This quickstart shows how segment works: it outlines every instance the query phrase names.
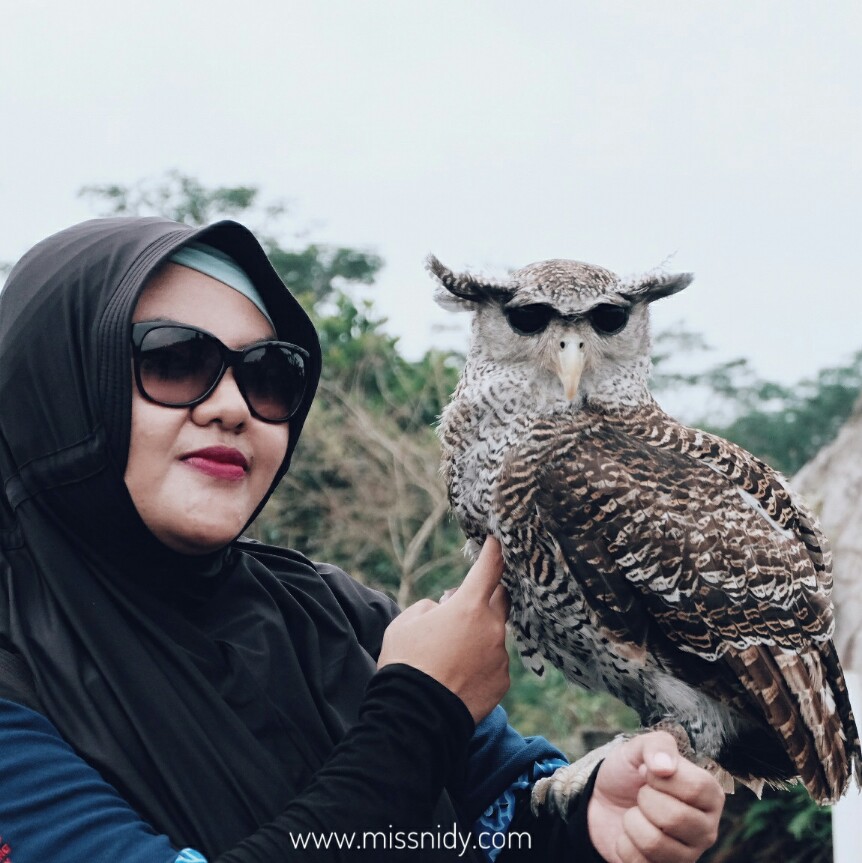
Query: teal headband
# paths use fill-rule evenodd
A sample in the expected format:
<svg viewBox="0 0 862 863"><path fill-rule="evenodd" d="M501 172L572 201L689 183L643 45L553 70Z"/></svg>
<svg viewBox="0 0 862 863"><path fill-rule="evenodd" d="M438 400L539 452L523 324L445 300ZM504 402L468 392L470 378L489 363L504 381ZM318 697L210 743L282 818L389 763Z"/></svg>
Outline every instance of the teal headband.
<svg viewBox="0 0 862 863"><path fill-rule="evenodd" d="M261 295L243 269L227 254L211 246L201 243L191 242L170 256L169 261L193 269L211 277L234 289L252 302L268 320L275 330L273 322L267 311Z"/></svg>

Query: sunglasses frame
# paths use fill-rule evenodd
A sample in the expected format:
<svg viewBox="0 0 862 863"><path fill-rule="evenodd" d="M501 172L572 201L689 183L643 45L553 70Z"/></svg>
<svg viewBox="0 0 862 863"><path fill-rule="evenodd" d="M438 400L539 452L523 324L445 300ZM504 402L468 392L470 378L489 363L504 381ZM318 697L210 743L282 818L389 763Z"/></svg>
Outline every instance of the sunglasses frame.
<svg viewBox="0 0 862 863"><path fill-rule="evenodd" d="M131 340L134 375L138 391L144 399L158 405L171 408L181 408L194 407L209 398L219 385L228 369L234 370L234 380L252 416L266 423L277 424L288 422L295 414L302 402L302 394L296 406L286 417L275 419L264 417L255 409L248 396L243 380L243 374L235 374L249 352L274 345L280 348L285 348L301 357L306 377L303 388L303 395L307 386L310 355L304 348L291 343L272 339L256 342L240 350L229 349L217 336L206 330L190 324L163 320L150 321L136 322L131 325ZM221 366L213 382L202 395L186 402L176 403L162 401L151 396L144 387L141 371L141 364L143 341L149 333L158 329L179 329L193 332L205 336L214 341L219 350L221 361Z"/></svg>
<svg viewBox="0 0 862 863"><path fill-rule="evenodd" d="M515 333L524 336L536 335L545 331L551 322L555 318L571 323L585 319L599 336L610 336L618 334L627 326L630 316L631 310L630 306L613 303L602 303L594 307L584 314L580 315L560 315L548 303L536 303L506 308L502 310L508 324ZM524 330L516 326L512 321L510 313L535 307L540 307L549 311L546 321L539 328L532 330ZM593 319L594 313L598 310L610 306L626 313L621 326L611 330L604 329L597 326Z"/></svg>

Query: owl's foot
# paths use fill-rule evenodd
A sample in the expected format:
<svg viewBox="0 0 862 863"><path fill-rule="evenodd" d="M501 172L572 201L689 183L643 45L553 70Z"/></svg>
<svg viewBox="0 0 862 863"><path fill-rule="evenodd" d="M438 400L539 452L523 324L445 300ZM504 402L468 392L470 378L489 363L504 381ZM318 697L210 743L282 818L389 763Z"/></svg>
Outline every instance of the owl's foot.
<svg viewBox="0 0 862 863"><path fill-rule="evenodd" d="M638 733L643 734L655 731L663 731L670 734L675 740L679 754L688 760L693 762L696 760L694 751L691 745L690 739L686 730L681 724L670 719L664 719L648 728L642 728Z"/></svg>
<svg viewBox="0 0 862 863"><path fill-rule="evenodd" d="M531 797L531 809L535 815L557 815L566 821L577 804L578 800L593 772L601 761L605 759L611 750L625 743L632 735L620 734L612 740L585 755L574 763L557 769L551 776L538 780L533 787Z"/></svg>
<svg viewBox="0 0 862 863"><path fill-rule="evenodd" d="M688 734L684 728L678 723L668 719L660 722L648 729L643 729L642 734L651 731L666 731L675 739L680 755L710 773L718 782L725 794L734 794L735 784L734 777L712 759L704 755L697 754L692 748ZM763 787L763 783L760 779L745 783L756 795L759 800Z"/></svg>

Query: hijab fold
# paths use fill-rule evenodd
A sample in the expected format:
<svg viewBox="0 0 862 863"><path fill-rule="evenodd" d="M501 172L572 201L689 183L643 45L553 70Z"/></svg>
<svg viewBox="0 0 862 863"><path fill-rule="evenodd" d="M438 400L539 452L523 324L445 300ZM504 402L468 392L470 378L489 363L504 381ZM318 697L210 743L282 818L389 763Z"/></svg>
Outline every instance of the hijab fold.
<svg viewBox="0 0 862 863"><path fill-rule="evenodd" d="M200 230L158 218L114 218L89 221L48 238L29 252L13 269L0 296L0 641L27 661L43 709L66 740L150 823L180 847L193 846L213 858L275 816L303 788L353 721L375 664L372 657L395 606L331 568L319 568L297 553L239 540L213 554L189 558L159 544L140 519L123 482L129 444L132 380L129 329L134 306L147 279L178 249L192 242L205 243L232 257L258 288L280 338L302 346L311 353L310 387L290 427L290 448L267 498L287 468L312 400L320 368L320 348L312 323L272 269L262 248L247 229L229 220Z"/></svg>

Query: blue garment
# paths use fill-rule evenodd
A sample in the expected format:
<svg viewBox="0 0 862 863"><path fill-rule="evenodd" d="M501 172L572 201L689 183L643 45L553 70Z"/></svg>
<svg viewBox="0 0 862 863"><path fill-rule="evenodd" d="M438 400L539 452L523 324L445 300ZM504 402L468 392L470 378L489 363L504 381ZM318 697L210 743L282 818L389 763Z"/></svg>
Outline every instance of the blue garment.
<svg viewBox="0 0 862 863"><path fill-rule="evenodd" d="M537 736L525 738L509 725L505 710L498 706L478 724L468 749L468 763L463 782L456 786L449 786L449 791L458 811L465 823L472 824L492 802L498 799L520 776L531 768L534 763L554 759L567 764L564 754L543 737Z"/></svg>
<svg viewBox="0 0 862 863"><path fill-rule="evenodd" d="M464 783L466 791L461 799L456 801L463 818L472 824L475 836L507 833L515 815L516 791L528 787L568 763L564 755L544 738L539 736L524 738L510 726L504 709L498 706L478 725L470 743L468 767ZM498 847L485 840L478 842L488 860L494 863L503 846Z"/></svg>
<svg viewBox="0 0 862 863"><path fill-rule="evenodd" d="M74 752L46 717L19 704L0 697L0 848L9 845L9 857L17 863L43 863L62 860L68 863L206 863L206 859L193 849L174 849L166 836L155 833L96 771ZM468 764L462 782L449 790L466 823L476 822L476 830L506 832L514 814L514 789L564 763L562 754L542 737L524 738L508 725L505 711L498 707L478 725L470 744Z"/></svg>
<svg viewBox="0 0 862 863"><path fill-rule="evenodd" d="M178 852L165 836L154 833L101 776L75 753L46 718L28 708L0 698L0 836L0 846L9 845L8 856L16 863L47 863L52 860L72 863L175 863Z"/></svg>
<svg viewBox="0 0 862 863"><path fill-rule="evenodd" d="M568 760L560 758L553 758L536 762L516 779L479 817L475 822L473 828L474 835L488 837L498 834L504 834L509 831L516 813L517 798L516 791L528 788L540 779L551 775L559 768L568 765ZM503 844L496 845L483 838L479 844L487 859L493 863L499 855L504 846Z"/></svg>

